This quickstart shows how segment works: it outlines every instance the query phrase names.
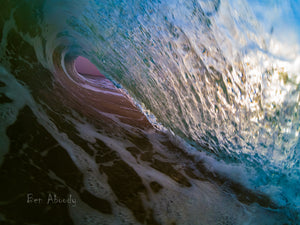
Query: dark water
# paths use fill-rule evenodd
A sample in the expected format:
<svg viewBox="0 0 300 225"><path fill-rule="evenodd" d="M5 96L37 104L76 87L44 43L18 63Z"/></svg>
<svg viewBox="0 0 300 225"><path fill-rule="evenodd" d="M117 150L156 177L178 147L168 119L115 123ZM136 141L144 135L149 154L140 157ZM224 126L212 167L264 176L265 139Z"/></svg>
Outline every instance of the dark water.
<svg viewBox="0 0 300 225"><path fill-rule="evenodd" d="M0 224L252 224L299 224L299 102L300 66L298 1L271 2L223 1L68 1L27 1L1 0L0 21L0 163ZM79 75L74 68L74 60L79 54L89 59L121 90L113 90L107 80ZM138 108L127 108L130 101Z"/></svg>

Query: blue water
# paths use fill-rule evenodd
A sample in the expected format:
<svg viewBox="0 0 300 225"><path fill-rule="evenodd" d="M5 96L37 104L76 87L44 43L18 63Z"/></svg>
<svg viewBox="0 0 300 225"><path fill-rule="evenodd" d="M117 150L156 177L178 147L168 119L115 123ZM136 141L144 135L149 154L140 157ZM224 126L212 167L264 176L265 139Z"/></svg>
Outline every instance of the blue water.
<svg viewBox="0 0 300 225"><path fill-rule="evenodd" d="M17 32L22 34L22 38L34 46L37 60L43 67L53 71L57 63L52 57L54 52L58 51L71 58L81 55L92 61L106 77L113 81L116 86L125 90L158 129L167 130L184 141L196 151L204 152L223 166L215 166L212 170L230 177L251 189L268 195L292 217L296 218L300 211L300 134L300 2L296 0L285 1L231 0L202 0L184 1L180 0L90 1L58 1L51 0L40 3L37 1L20 3L10 2L12 9L20 9L19 16L25 18L32 12L33 17L23 22L15 18L6 17L5 28L16 27ZM5 48L5 29L3 29L1 48L1 64L6 67Z"/></svg>
<svg viewBox="0 0 300 225"><path fill-rule="evenodd" d="M203 151L204 146L208 146L209 153L219 160L241 166L249 173L243 182L253 188L269 194L281 205L299 210L299 107L299 17L297 13L298 1L263 1L195 1L187 2L175 1L139 1L129 2L117 1L107 2L95 1L85 5L85 9L76 16L68 18L66 24L72 44L76 45L75 50L91 59L105 75L112 79L118 85L126 89L148 114L155 116L155 122L183 138L197 149Z"/></svg>

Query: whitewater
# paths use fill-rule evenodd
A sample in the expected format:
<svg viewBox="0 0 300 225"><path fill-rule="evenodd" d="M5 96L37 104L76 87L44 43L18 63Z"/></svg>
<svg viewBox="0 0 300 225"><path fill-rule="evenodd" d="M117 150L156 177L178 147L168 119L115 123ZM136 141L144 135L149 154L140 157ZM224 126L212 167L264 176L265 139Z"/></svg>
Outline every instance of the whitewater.
<svg viewBox="0 0 300 225"><path fill-rule="evenodd" d="M116 1L0 0L0 113L0 222L6 224L237 224L299 224L300 208L300 111L300 1L202 0L184 1L180 0ZM89 67L98 68L90 72L75 63L78 59L85 61ZM60 203L46 204L48 195L61 199ZM72 199L77 204L68 204L67 199Z"/></svg>

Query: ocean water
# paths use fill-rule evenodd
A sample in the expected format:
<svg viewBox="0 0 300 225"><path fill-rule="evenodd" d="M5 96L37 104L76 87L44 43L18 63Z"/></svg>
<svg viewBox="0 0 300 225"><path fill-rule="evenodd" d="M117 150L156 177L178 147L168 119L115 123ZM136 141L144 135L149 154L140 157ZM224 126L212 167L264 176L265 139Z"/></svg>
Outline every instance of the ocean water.
<svg viewBox="0 0 300 225"><path fill-rule="evenodd" d="M299 224L300 206L300 111L300 4L299 0L277 1L237 0L147 0L126 1L76 0L0 0L0 181L0 221L4 224L252 224ZM110 80L79 74L75 68L74 61L79 55L88 58ZM54 195L63 202L53 201Z"/></svg>

